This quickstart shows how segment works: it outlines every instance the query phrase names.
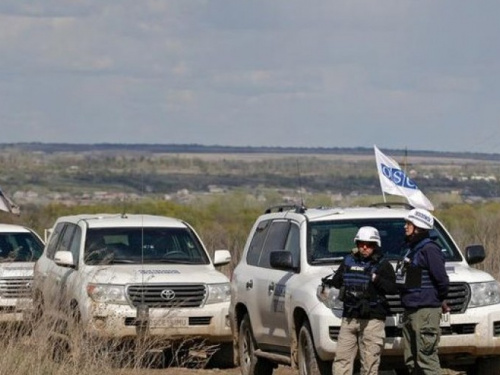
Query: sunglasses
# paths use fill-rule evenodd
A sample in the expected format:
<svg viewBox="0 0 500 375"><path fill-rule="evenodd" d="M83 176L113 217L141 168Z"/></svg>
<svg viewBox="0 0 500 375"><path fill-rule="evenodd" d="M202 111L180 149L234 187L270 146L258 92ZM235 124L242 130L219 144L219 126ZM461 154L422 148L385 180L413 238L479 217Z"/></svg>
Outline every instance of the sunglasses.
<svg viewBox="0 0 500 375"><path fill-rule="evenodd" d="M357 242L357 246L359 247L363 247L374 248L376 244L374 242L358 241Z"/></svg>

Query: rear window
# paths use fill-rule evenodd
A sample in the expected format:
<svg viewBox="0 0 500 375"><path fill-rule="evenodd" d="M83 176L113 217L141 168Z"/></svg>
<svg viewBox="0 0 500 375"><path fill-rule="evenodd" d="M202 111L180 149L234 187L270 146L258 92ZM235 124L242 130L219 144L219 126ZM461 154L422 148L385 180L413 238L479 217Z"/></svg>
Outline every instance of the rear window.
<svg viewBox="0 0 500 375"><path fill-rule="evenodd" d="M382 251L387 258L393 260L399 260L406 252L404 228L404 219L364 219L362 220L343 220L323 222L310 222L308 230L308 262L312 264L319 264L339 262L355 248L354 238L359 228L363 226L372 226L378 229L381 237ZM450 238L438 222L431 232L431 236L438 244L441 248L445 259L449 261L461 261L462 257Z"/></svg>
<svg viewBox="0 0 500 375"><path fill-rule="evenodd" d="M0 262L34 262L42 255L44 243L34 234L28 232L19 233L15 232L13 233L0 233Z"/></svg>

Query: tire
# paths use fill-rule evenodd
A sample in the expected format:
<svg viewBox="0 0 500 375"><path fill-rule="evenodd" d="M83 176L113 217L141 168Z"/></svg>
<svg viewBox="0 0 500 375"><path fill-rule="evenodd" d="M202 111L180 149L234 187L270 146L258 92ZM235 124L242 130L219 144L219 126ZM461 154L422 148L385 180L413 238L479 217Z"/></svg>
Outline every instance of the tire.
<svg viewBox="0 0 500 375"><path fill-rule="evenodd" d="M218 368L223 369L234 368L233 347L232 343L223 343L219 345L219 346L210 358L207 365L208 368Z"/></svg>
<svg viewBox="0 0 500 375"><path fill-rule="evenodd" d="M264 358L260 358L255 355L256 345L251 326L249 316L246 314L240 324L238 340L239 348L238 348L240 360L241 375L272 375L274 367L272 363Z"/></svg>
<svg viewBox="0 0 500 375"><path fill-rule="evenodd" d="M473 366L468 370L467 374L481 375L485 375L500 374L500 357L492 357L490 358L478 358Z"/></svg>
<svg viewBox="0 0 500 375"><path fill-rule="evenodd" d="M309 323L306 321L302 326L299 332L298 343L298 359L299 375L332 375L332 362L321 360L316 353Z"/></svg>

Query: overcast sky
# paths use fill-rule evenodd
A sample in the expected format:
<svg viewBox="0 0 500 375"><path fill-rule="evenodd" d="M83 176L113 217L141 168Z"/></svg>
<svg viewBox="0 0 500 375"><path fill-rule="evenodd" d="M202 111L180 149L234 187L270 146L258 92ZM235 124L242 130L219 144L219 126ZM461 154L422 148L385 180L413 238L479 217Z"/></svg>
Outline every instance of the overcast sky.
<svg viewBox="0 0 500 375"><path fill-rule="evenodd" d="M162 143L240 146L370 147L375 144L381 149L409 149L500 153L500 0L428 0L320 0L316 1L276 0L0 0L0 143L21 142L114 143Z"/></svg>

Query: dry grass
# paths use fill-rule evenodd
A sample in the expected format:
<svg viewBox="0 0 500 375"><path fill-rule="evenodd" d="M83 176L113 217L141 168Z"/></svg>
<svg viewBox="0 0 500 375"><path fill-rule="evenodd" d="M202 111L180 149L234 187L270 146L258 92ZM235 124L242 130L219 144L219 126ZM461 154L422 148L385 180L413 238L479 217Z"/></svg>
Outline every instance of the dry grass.
<svg viewBox="0 0 500 375"><path fill-rule="evenodd" d="M174 343L167 340L155 339L147 336L139 340L131 340L127 342L109 341L105 342L99 339L91 339L77 327L69 329L67 323L50 319L44 316L34 324L14 325L3 325L2 330L2 336L0 340L0 350L3 354L0 358L0 375L74 375L107 375L130 374L133 370L157 369L174 366L193 369L206 367L211 357L218 349L219 345L207 345L203 341L190 338Z"/></svg>

